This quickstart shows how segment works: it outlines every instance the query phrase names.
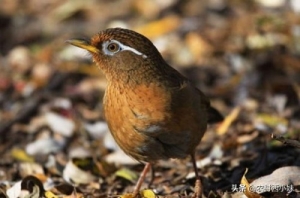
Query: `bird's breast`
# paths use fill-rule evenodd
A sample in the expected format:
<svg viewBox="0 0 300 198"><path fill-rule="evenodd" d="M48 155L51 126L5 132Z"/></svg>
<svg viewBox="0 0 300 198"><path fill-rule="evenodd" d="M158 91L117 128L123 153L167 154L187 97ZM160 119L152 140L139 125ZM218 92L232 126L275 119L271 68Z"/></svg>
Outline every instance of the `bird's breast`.
<svg viewBox="0 0 300 198"><path fill-rule="evenodd" d="M198 109L188 92L183 92L180 97L164 88L159 85L152 84L148 85L140 85L133 88L128 88L125 86L119 86L109 85L106 91L104 99L104 106L105 116L112 134L119 146L128 154L139 160L148 161L170 158L183 158L193 150L200 140L206 127L206 121L201 119L201 108Z"/></svg>
<svg viewBox="0 0 300 198"><path fill-rule="evenodd" d="M158 134L164 132L164 125L169 116L168 111L169 106L168 101L170 101L169 96L164 94L158 87L154 89L149 86L144 85L133 88L128 88L125 86L119 86L109 85L106 90L104 100L104 109L105 117L108 123L111 132L116 141L123 150L128 154L139 160L143 160L148 161L148 159L144 159L148 154L148 158L161 158L163 150L158 143L144 133ZM144 152L153 148L155 151L149 154Z"/></svg>

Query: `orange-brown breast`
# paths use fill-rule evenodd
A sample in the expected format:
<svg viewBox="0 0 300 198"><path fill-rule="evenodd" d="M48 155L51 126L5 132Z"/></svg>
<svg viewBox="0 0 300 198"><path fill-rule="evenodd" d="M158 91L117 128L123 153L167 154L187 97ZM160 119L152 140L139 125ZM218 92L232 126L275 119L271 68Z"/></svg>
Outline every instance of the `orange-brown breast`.
<svg viewBox="0 0 300 198"><path fill-rule="evenodd" d="M134 87L128 87L125 85L109 83L105 94L104 105L105 116L112 134L119 146L128 154L140 161L154 161L159 159L176 158L183 158L192 153L202 137L206 129L207 121L207 116L206 112L207 104L206 99L201 96L199 91L188 83L179 88L166 88L158 84L138 85Z"/></svg>

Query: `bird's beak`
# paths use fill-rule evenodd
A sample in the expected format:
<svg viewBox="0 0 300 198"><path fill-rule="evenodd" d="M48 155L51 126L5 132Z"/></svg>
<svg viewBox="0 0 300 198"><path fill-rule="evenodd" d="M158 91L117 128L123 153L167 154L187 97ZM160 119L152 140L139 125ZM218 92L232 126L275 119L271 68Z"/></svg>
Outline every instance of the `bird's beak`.
<svg viewBox="0 0 300 198"><path fill-rule="evenodd" d="M87 41L83 39L69 39L71 40L67 40L66 42L77 47L84 49L92 53L99 53L99 49L98 49L94 46L91 45L90 42Z"/></svg>

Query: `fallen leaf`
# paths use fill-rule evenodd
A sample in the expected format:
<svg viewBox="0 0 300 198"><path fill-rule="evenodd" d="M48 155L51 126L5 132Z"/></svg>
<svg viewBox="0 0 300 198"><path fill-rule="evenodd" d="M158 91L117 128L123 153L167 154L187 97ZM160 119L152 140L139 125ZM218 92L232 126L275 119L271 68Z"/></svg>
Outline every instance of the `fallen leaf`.
<svg viewBox="0 0 300 198"><path fill-rule="evenodd" d="M290 193L294 190L294 186L299 186L300 184L300 167L296 166L285 166L287 167L282 167L277 169L270 174L259 178L255 180L251 183L252 189L252 190L258 192L256 193L273 192L282 192L286 191L286 192Z"/></svg>
<svg viewBox="0 0 300 198"><path fill-rule="evenodd" d="M259 198L261 197L257 194L251 191L249 182L248 181L245 176L247 174L248 170L249 169L246 169L243 176L241 180L241 184L245 187L244 192L245 195L249 198Z"/></svg>
<svg viewBox="0 0 300 198"><path fill-rule="evenodd" d="M60 198L54 194L50 191L46 191L45 193L45 197L48 198Z"/></svg>
<svg viewBox="0 0 300 198"><path fill-rule="evenodd" d="M75 128L75 124L74 121L68 118L62 116L58 114L51 112L47 112L45 115L45 117L47 121L49 126L54 132L62 135L66 137L71 137L74 132Z"/></svg>
<svg viewBox="0 0 300 198"><path fill-rule="evenodd" d="M34 162L34 158L30 156L23 150L18 148L14 148L11 152L12 157L20 161L27 162Z"/></svg>
<svg viewBox="0 0 300 198"><path fill-rule="evenodd" d="M139 191L141 192L139 193L141 198L155 198L157 197L155 193L151 190L150 189L146 189L146 190ZM131 193L127 193L125 194L120 196L119 198L134 198L133 194Z"/></svg>
<svg viewBox="0 0 300 198"><path fill-rule="evenodd" d="M226 133L231 124L235 121L238 116L240 111L241 111L241 107L239 106L238 106L234 108L231 112L224 120L220 125L217 130L217 134L220 135L222 135Z"/></svg>
<svg viewBox="0 0 300 198"><path fill-rule="evenodd" d="M140 195L144 198L156 198L156 194L151 190L149 189L145 189L147 190L142 190L140 193Z"/></svg>
<svg viewBox="0 0 300 198"><path fill-rule="evenodd" d="M258 113L257 120L266 124L272 127L275 127L279 125L280 124L284 125L282 126L287 126L288 124L288 120L282 117L277 116L275 115L263 113L259 114Z"/></svg>
<svg viewBox="0 0 300 198"><path fill-rule="evenodd" d="M119 170L114 174L117 176L132 182L135 182L137 180L138 176L137 174L129 169L125 168L123 168Z"/></svg>
<svg viewBox="0 0 300 198"><path fill-rule="evenodd" d="M173 31L180 26L180 18L174 15L170 15L157 21L152 22L140 27L136 28L135 27L135 31L139 32L139 33L144 35L147 37L152 39L162 35Z"/></svg>
<svg viewBox="0 0 300 198"><path fill-rule="evenodd" d="M70 160L65 167L63 171L63 178L70 183L81 184L87 184L97 179L96 178L96 177L89 172L87 171L82 170L75 164L74 164L72 160Z"/></svg>

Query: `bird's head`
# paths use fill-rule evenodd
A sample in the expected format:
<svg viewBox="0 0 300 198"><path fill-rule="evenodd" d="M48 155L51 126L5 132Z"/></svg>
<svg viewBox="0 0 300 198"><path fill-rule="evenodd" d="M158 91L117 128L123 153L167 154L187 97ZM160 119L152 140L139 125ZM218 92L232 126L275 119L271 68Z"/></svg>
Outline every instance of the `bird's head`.
<svg viewBox="0 0 300 198"><path fill-rule="evenodd" d="M164 61L160 54L156 48L150 40L144 36L138 33L131 30L119 28L111 28L100 32L92 37L90 41L85 40L81 39L73 39L66 41L75 46L85 49L91 53L94 61L106 75L108 79L115 78L119 78L123 75L132 75L135 73L145 72L149 71L150 73L158 69L164 65Z"/></svg>

